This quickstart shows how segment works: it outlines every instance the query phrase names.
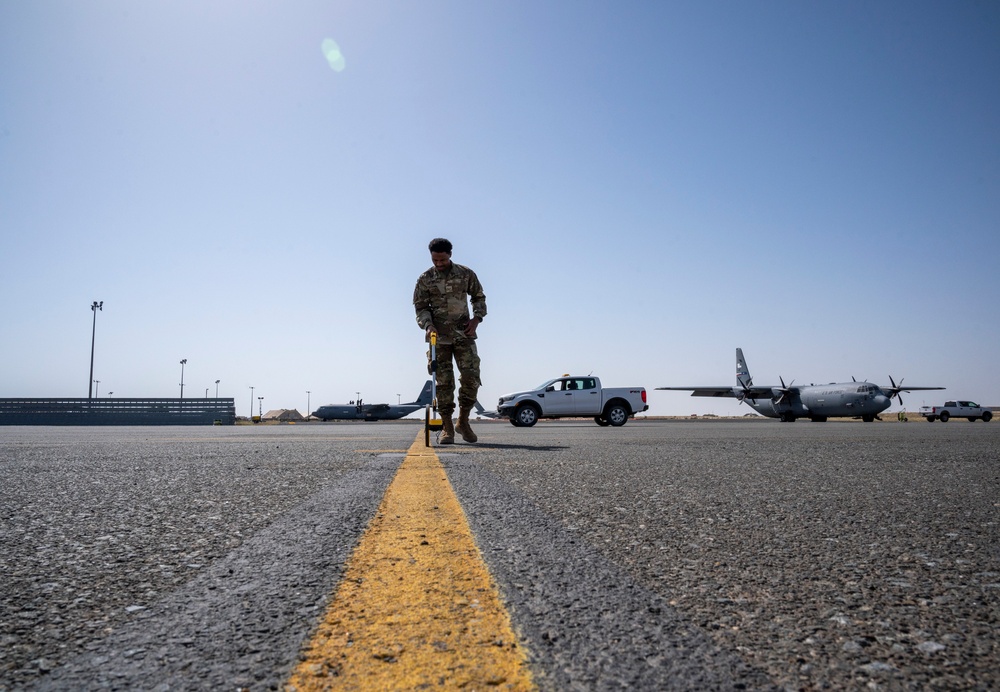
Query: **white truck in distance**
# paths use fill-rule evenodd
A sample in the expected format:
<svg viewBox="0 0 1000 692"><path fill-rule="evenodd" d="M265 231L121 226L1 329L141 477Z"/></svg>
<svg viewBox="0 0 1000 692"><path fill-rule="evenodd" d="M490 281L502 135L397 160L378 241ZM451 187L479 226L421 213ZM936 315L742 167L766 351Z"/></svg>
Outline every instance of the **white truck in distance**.
<svg viewBox="0 0 1000 692"><path fill-rule="evenodd" d="M509 418L515 427L531 427L541 418L592 417L601 426L622 426L636 413L648 410L646 390L642 387L602 388L599 378L591 376L573 376L566 375L545 382L531 390L507 394L500 397L497 409L498 416Z"/></svg>
<svg viewBox="0 0 1000 692"><path fill-rule="evenodd" d="M967 418L970 422L980 419L986 422L991 420L992 412L971 401L946 401L943 406L924 406L920 408L919 414L927 418L930 423L938 419L942 422L946 422L953 417Z"/></svg>

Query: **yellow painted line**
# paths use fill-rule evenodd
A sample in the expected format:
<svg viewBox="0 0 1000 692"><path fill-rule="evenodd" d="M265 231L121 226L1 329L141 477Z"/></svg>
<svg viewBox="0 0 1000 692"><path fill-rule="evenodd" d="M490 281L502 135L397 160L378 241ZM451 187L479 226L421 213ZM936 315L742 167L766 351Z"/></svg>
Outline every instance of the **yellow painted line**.
<svg viewBox="0 0 1000 692"><path fill-rule="evenodd" d="M536 690L524 652L513 631L511 621L473 539L469 525L434 449L423 446L424 430L420 431L388 488L375 517L351 557L323 622L304 650L303 658L287 682L287 690L396 690L401 689Z"/></svg>

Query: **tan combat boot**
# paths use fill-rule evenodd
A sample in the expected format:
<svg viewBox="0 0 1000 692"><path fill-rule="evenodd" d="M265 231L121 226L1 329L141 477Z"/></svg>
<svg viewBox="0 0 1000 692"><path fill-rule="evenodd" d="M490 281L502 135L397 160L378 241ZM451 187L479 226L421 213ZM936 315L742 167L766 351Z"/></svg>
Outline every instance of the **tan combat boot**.
<svg viewBox="0 0 1000 692"><path fill-rule="evenodd" d="M460 409L460 414L456 428L456 429L461 435L464 441L471 443L477 442L478 438L472 429L469 422L469 417L471 409L463 408Z"/></svg>
<svg viewBox="0 0 1000 692"><path fill-rule="evenodd" d="M441 414L442 428L438 438L438 444L444 445L447 444L454 444L455 430L452 418L450 413L446 414Z"/></svg>

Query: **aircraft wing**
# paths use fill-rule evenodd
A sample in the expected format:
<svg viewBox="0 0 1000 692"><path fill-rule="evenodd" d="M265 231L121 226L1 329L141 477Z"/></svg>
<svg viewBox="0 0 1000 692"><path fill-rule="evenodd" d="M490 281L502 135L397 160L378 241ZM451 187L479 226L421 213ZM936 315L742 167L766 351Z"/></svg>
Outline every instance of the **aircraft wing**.
<svg viewBox="0 0 1000 692"><path fill-rule="evenodd" d="M879 386L884 391L901 391L906 392L926 390L940 390L947 389L944 387L901 386L891 387L887 386L883 387Z"/></svg>
<svg viewBox="0 0 1000 692"><path fill-rule="evenodd" d="M692 392L691 396L710 397L726 397L737 398L736 389L731 386L702 386L700 387L657 387L656 390L688 391Z"/></svg>
<svg viewBox="0 0 1000 692"><path fill-rule="evenodd" d="M775 387L753 386L744 389L731 386L690 386L686 387L657 387L656 390L688 391L692 392L691 396L704 397L719 397L757 399L772 398Z"/></svg>

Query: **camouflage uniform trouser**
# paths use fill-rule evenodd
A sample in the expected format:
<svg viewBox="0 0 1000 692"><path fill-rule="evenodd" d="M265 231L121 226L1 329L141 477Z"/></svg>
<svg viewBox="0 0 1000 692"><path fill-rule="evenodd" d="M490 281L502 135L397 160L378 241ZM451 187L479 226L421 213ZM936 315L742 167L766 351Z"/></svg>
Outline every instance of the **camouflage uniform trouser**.
<svg viewBox="0 0 1000 692"><path fill-rule="evenodd" d="M437 373L436 380L437 411L443 416L451 417L455 409L455 378L452 360L457 363L460 374L460 387L458 397L458 407L472 409L477 401L478 390L481 385L480 374L480 363L475 340L469 339L457 339L453 344L436 344ZM428 350L428 362L431 354ZM430 373L430 362L428 368Z"/></svg>

